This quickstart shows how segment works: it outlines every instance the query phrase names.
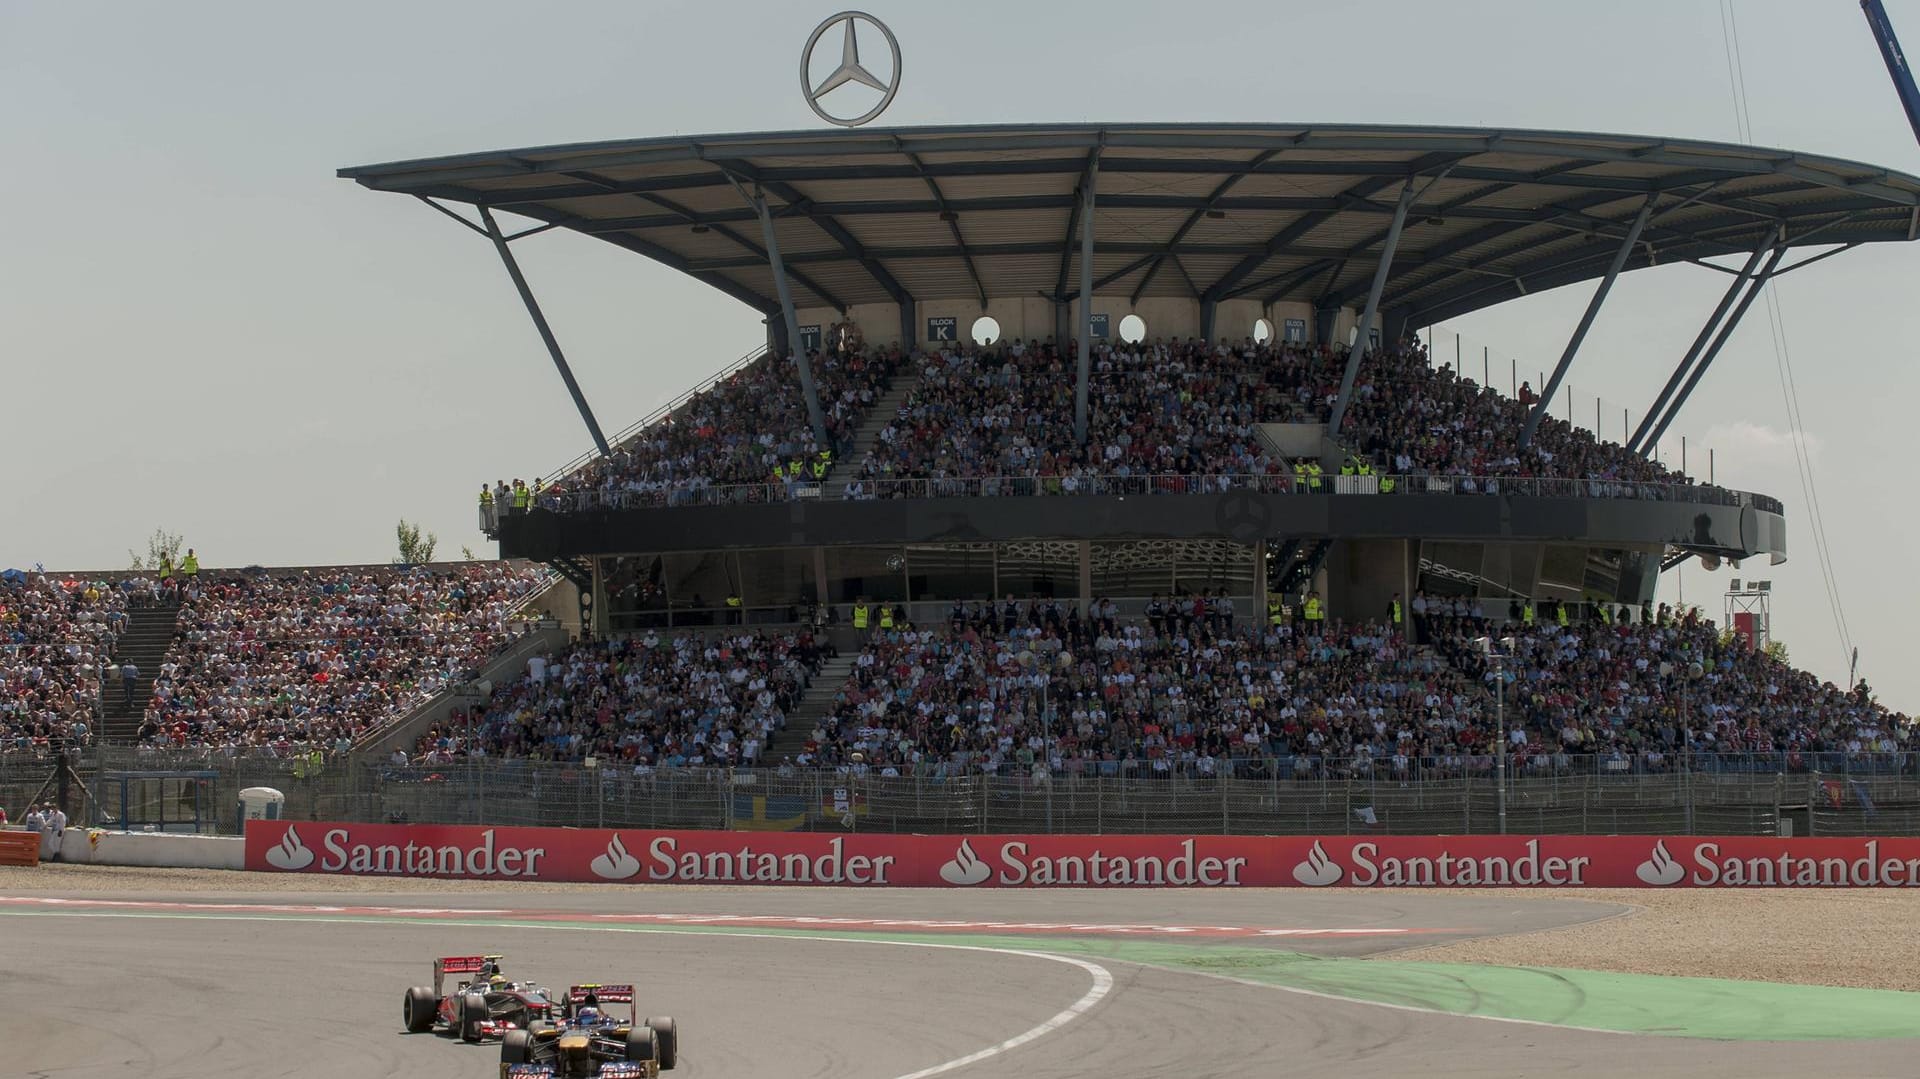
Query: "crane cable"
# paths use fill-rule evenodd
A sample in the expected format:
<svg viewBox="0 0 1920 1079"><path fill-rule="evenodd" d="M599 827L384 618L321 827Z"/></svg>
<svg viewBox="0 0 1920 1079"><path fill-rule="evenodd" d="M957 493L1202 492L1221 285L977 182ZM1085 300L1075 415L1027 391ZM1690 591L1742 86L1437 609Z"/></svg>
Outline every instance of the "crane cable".
<svg viewBox="0 0 1920 1079"><path fill-rule="evenodd" d="M1768 311L1768 324L1788 420L1788 432L1804 497L1811 511L1816 554L1842 654L1842 662L1851 669L1853 644L1833 563L1803 421L1803 415L1786 336L1784 319L1773 283L1768 280L1763 289ZM1744 145L1754 142L1735 12L1731 0L1720 0L1723 38L1738 134Z"/></svg>

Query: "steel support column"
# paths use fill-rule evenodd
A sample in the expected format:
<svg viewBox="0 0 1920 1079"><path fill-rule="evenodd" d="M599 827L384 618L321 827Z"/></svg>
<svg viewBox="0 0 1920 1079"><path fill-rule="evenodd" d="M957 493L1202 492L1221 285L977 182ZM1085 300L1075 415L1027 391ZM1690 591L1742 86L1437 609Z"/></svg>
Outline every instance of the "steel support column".
<svg viewBox="0 0 1920 1079"><path fill-rule="evenodd" d="M1693 342L1625 445L1629 452L1634 452L1642 445L1642 440L1657 422L1660 415L1719 326L1774 241L1771 233L1754 250Z"/></svg>
<svg viewBox="0 0 1920 1079"><path fill-rule="evenodd" d="M610 455L610 447L550 327L510 249L508 242L487 206L479 205L478 210L488 235L502 261L597 447L603 456Z"/></svg>
<svg viewBox="0 0 1920 1079"><path fill-rule="evenodd" d="M910 355L917 346L917 306L913 298L909 297L899 302L900 328L900 342L902 351Z"/></svg>
<svg viewBox="0 0 1920 1079"><path fill-rule="evenodd" d="M1650 195L1630 226L1606 273L1592 297L1563 354L1541 391L1540 395L1523 428L1519 442L1521 449L1528 447L1556 392L1617 277L1629 258L1650 216L1657 196Z"/></svg>
<svg viewBox="0 0 1920 1079"><path fill-rule="evenodd" d="M1745 293L1657 424L1649 434L1642 448L1643 455L1651 454L1662 436L1702 378L1710 365L1730 338L1748 308L1766 286L1787 250L1787 245L1783 240L1775 248L1764 267L1749 283Z"/></svg>
<svg viewBox="0 0 1920 1079"><path fill-rule="evenodd" d="M1214 337L1217 308L1216 302L1203 296L1199 304L1200 338L1203 343L1211 343Z"/></svg>
<svg viewBox="0 0 1920 1079"><path fill-rule="evenodd" d="M1075 441L1083 444L1087 436L1088 418L1088 401L1091 360L1092 293L1095 192L1098 173L1098 161L1089 162L1081 193L1080 223L1081 229L1080 317L1075 406Z"/></svg>
<svg viewBox="0 0 1920 1079"><path fill-rule="evenodd" d="M787 331L787 344L794 361L811 425L819 448L830 449L831 445L813 376L811 365L799 330L789 282L781 255L775 228L764 196L757 190L748 196L760 219L770 266Z"/></svg>
<svg viewBox="0 0 1920 1079"><path fill-rule="evenodd" d="M1337 441L1342 420L1351 398L1359 366L1367 348L1371 327L1377 311L1409 209L1415 197L1415 181L1410 177L1404 185L1396 206L1390 227L1385 237L1366 305L1356 328L1356 334L1348 355L1340 390L1328 425L1328 437Z"/></svg>

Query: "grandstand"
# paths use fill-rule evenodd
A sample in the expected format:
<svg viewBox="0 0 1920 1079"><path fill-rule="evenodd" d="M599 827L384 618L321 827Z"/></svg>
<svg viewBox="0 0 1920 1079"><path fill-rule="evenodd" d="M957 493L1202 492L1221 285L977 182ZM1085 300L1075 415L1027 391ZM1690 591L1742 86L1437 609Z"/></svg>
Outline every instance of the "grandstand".
<svg viewBox="0 0 1920 1079"><path fill-rule="evenodd" d="M341 170L364 187L419 196L484 234L521 281L498 212L596 237L684 272L742 301L766 321L766 344L609 440L548 335L595 449L526 487L487 486L480 518L506 562L210 573L189 587L112 574L17 575L0 584L6 662L0 750L31 755L70 741L137 743L151 760L182 751L237 761L358 756L401 778L480 766L640 779L712 769L880 780L1395 782L1483 777L1505 756L1521 778L1707 770L1913 772L1912 725L1857 688L1823 685L1699 616L1662 605L1660 574L1686 560L1785 559L1786 514L1775 497L1700 483L1650 455L1765 281L1856 245L1914 240L1920 180L1862 164L1744 147L1608 135L1363 126L1064 125L782 133L548 147ZM1719 258L1730 289L1624 446L1549 411L1618 273ZM1510 396L1430 357L1418 328L1528 293L1596 281L1593 300L1549 378ZM330 812L396 812L394 798L358 787ZM1488 638L1503 641L1505 681L1485 657ZM131 689L113 679L128 658L141 672ZM550 618L524 633L529 602Z"/></svg>
<svg viewBox="0 0 1920 1079"><path fill-rule="evenodd" d="M1684 559L1785 558L1787 525L1778 499L1699 483L1651 459L1649 453L1765 282L1840 249L1913 239L1920 180L1857 163L1720 144L1553 132L1338 125L1038 125L724 135L537 148L342 169L362 186L481 211L480 231L517 273L499 212L603 240L680 270L744 302L766 321L768 347L644 425L607 441L584 396L574 395L599 449L530 491L495 490L486 524L506 555L548 562L580 588L599 633L736 618L767 626L888 603L925 622L956 601L1038 596L1087 604L1104 595L1135 615L1153 592L1215 590L1254 612L1316 600L1321 615L1363 621L1419 591L1509 602L1649 606L1661 572ZM1549 411L1618 273L1722 257L1732 286L1627 445L1604 441ZM1549 378L1512 398L1431 360L1416 328L1537 290L1597 280L1593 300Z"/></svg>

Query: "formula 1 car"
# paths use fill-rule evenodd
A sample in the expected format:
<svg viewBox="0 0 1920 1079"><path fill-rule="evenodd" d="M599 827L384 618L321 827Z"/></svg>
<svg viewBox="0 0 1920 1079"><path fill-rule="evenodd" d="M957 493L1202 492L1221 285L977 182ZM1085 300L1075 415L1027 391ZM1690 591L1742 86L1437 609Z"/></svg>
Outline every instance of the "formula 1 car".
<svg viewBox="0 0 1920 1079"><path fill-rule="evenodd" d="M670 1017L638 1019L633 985L586 985L570 987L559 1023L538 1022L529 1029L508 1031L501 1041L501 1079L652 1079L677 1064L677 1027ZM626 1004L628 1013L624 1019L602 1010L602 1004Z"/></svg>
<svg viewBox="0 0 1920 1079"><path fill-rule="evenodd" d="M435 1032L460 1037L463 1041L478 1042L553 1019L557 1008L549 992L538 984L509 982L501 973L498 955L438 958L433 963L434 978L432 987L417 986L408 989L403 999L403 1024L409 1033ZM444 985L449 976L470 975L448 993Z"/></svg>

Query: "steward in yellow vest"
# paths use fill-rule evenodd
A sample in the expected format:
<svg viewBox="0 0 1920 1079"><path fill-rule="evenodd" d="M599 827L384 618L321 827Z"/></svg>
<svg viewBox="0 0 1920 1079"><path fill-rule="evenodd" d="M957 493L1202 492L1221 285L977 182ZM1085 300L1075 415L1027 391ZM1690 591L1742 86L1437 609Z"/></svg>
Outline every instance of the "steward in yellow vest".
<svg viewBox="0 0 1920 1079"><path fill-rule="evenodd" d="M853 606L853 625L855 629L863 631L867 629L869 624L869 608L864 602Z"/></svg>

